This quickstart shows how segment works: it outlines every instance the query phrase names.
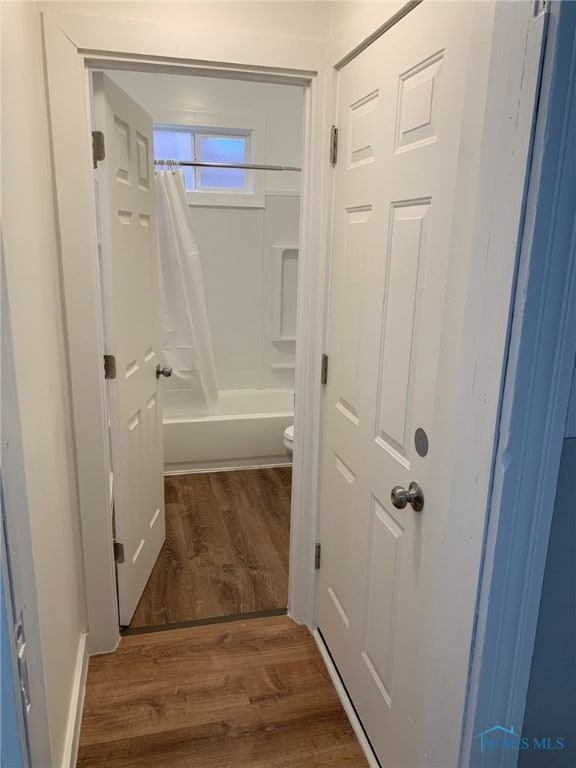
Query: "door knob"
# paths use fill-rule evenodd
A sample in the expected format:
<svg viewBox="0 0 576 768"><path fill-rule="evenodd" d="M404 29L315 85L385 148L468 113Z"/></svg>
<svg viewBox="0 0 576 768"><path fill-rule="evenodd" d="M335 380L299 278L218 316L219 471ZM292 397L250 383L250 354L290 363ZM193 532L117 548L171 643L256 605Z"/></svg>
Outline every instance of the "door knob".
<svg viewBox="0 0 576 768"><path fill-rule="evenodd" d="M172 374L172 367L168 366L161 366L159 363L156 367L156 378L159 378L161 375L165 377L170 377Z"/></svg>
<svg viewBox="0 0 576 768"><path fill-rule="evenodd" d="M422 511L424 504L424 497L422 488L415 482L411 482L408 490L407 490L400 486L395 486L391 492L391 499L394 506L399 509L404 509L409 502L414 510L415 511Z"/></svg>

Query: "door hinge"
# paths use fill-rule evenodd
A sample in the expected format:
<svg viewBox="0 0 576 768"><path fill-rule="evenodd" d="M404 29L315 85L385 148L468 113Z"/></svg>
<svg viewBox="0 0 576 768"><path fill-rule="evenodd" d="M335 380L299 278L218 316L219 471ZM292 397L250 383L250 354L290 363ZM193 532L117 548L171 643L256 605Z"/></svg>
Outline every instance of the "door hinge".
<svg viewBox="0 0 576 768"><path fill-rule="evenodd" d="M321 546L320 542L316 542L315 545L315 568L317 571L320 567L321 557Z"/></svg>
<svg viewBox="0 0 576 768"><path fill-rule="evenodd" d="M116 361L115 356L104 354L104 378L108 380L112 380L116 378Z"/></svg>
<svg viewBox="0 0 576 768"><path fill-rule="evenodd" d="M21 696L25 712L29 712L31 704L29 679L27 667L27 662L25 658L18 656L17 660L19 680Z"/></svg>
<svg viewBox="0 0 576 768"><path fill-rule="evenodd" d="M114 541L113 544L114 557L115 563L121 564L124 563L124 545L118 541Z"/></svg>
<svg viewBox="0 0 576 768"><path fill-rule="evenodd" d="M321 363L321 383L326 386L328 377L328 355L323 352Z"/></svg>
<svg viewBox="0 0 576 768"><path fill-rule="evenodd" d="M104 135L102 131L92 131L92 144L93 164L94 168L97 168L97 163L105 159L105 142Z"/></svg>
<svg viewBox="0 0 576 768"><path fill-rule="evenodd" d="M332 124L330 135L330 161L332 165L335 165L337 161L338 143L338 130L336 126Z"/></svg>
<svg viewBox="0 0 576 768"><path fill-rule="evenodd" d="M20 616L14 628L14 633L17 659L19 682L23 706L25 711L29 711L31 702L29 681L26 656L26 641L24 631L22 613Z"/></svg>
<svg viewBox="0 0 576 768"><path fill-rule="evenodd" d="M535 0L534 5L534 16L536 17L541 15L547 13L547 0Z"/></svg>

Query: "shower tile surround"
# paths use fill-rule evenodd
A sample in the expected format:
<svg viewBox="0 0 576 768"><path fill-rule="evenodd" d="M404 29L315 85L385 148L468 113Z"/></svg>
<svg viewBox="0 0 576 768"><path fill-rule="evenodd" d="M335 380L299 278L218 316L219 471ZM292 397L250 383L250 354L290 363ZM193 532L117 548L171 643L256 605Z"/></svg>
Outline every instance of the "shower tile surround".
<svg viewBox="0 0 576 768"><path fill-rule="evenodd" d="M296 265L299 224L299 194L300 174L266 172L265 208L189 206L201 253L208 314L214 350L218 388L222 390L294 389L295 340L290 337L295 315L296 289ZM302 89L282 85L146 73L108 72L114 80L154 116L155 111L184 110L224 115L256 114L264 116L266 121L266 163L300 166L303 96Z"/></svg>

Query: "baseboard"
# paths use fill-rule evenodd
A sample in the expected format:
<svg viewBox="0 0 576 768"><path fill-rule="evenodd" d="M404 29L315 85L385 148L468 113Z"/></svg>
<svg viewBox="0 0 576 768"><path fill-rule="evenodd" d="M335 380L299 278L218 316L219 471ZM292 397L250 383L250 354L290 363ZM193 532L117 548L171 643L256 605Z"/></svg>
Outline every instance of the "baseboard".
<svg viewBox="0 0 576 768"><path fill-rule="evenodd" d="M67 727L63 753L62 765L75 768L77 761L84 700L89 658L87 650L87 634L83 634L80 639L78 651Z"/></svg>
<svg viewBox="0 0 576 768"><path fill-rule="evenodd" d="M337 693L353 730L356 736L370 768L382 768L375 755L353 706L346 690L341 682L340 677L329 653L322 637L316 628L312 633L326 666Z"/></svg>
<svg viewBox="0 0 576 768"><path fill-rule="evenodd" d="M287 467L292 465L292 461L290 457L286 456L286 458L280 457L271 457L270 462L266 463L261 459L252 459L240 460L233 465L229 465L219 462L209 462L203 463L200 467L194 464L186 465L165 465L164 472L165 476L200 473L233 471L244 469L261 469L268 468Z"/></svg>

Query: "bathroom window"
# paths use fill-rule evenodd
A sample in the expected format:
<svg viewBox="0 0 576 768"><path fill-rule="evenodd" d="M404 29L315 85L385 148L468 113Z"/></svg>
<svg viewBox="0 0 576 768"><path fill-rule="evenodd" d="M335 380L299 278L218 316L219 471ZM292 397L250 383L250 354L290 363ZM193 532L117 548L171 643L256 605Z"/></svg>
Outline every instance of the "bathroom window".
<svg viewBox="0 0 576 768"><path fill-rule="evenodd" d="M196 148L196 156L199 161L224 163L241 164L249 162L250 158L249 147L249 136L197 134L195 138ZM242 169L225 169L200 167L196 169L196 187L202 189L226 189L241 192L247 192L249 171Z"/></svg>
<svg viewBox="0 0 576 768"><path fill-rule="evenodd" d="M235 118L220 116L204 116L205 122L193 124L184 124L180 121L189 116L191 122L199 114L179 113L172 114L173 120L154 125L154 156L158 159L238 164L257 162L263 162L264 132L263 120L254 120L254 115L247 118ZM189 167L183 166L187 199L190 205L264 207L264 172L243 169L227 168ZM208 125L208 117L213 118Z"/></svg>
<svg viewBox="0 0 576 768"><path fill-rule="evenodd" d="M175 126L157 126L154 130L154 149L156 158L222 163L242 164L250 162L250 135L227 134L220 131L216 133L206 132L198 132L193 129L182 128ZM183 166L186 190L217 191L232 191L238 193L250 193L250 172L243 169L213 168L199 167L195 168Z"/></svg>

